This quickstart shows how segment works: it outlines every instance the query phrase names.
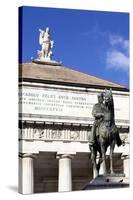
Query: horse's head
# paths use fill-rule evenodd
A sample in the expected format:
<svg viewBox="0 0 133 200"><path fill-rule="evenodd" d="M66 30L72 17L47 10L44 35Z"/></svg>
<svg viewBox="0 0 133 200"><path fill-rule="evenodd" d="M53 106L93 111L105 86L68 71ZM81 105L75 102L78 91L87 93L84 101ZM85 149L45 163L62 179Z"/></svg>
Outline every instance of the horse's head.
<svg viewBox="0 0 133 200"><path fill-rule="evenodd" d="M110 105L111 104L113 99L112 94L112 90L111 89L109 90L105 89L104 97L105 105Z"/></svg>

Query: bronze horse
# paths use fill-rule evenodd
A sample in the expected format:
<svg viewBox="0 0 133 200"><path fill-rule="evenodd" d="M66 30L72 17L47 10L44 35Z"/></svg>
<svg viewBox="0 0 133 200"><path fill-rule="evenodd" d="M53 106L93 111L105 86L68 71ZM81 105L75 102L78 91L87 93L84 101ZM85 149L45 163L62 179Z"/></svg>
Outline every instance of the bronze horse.
<svg viewBox="0 0 133 200"><path fill-rule="evenodd" d="M119 146L123 143L122 142L119 135L119 131L115 124L114 107L114 103L112 94L112 90L105 90L104 97L104 104L105 106L104 111L104 115L100 121L98 126L96 128L94 144L93 145L89 145L91 153L91 157L93 165L93 169L95 174L95 176L99 175L99 171L101 163L103 162L103 173L106 174L107 174L106 163L106 152L108 147L110 146L110 173L112 174L114 173L113 168L113 160L112 158L115 145L116 143L118 147ZM99 151L99 158L98 163L96 162L97 154Z"/></svg>

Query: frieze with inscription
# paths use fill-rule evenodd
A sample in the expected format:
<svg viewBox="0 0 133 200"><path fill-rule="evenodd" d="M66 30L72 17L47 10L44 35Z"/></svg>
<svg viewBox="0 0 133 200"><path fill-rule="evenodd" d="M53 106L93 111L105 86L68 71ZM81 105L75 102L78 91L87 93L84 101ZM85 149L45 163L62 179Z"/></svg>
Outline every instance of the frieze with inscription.
<svg viewBox="0 0 133 200"><path fill-rule="evenodd" d="M97 93L79 92L67 91L52 89L37 88L31 87L27 87L23 86L23 88L19 90L19 104L22 109L20 109L20 115L27 116L25 115L34 116L53 116L63 118L61 117L72 118L79 118L84 120L88 119L88 122L91 117L91 113L93 105L97 102ZM129 123L129 98L125 97L124 99L119 96L115 95L114 94L115 115L116 122L121 123Z"/></svg>

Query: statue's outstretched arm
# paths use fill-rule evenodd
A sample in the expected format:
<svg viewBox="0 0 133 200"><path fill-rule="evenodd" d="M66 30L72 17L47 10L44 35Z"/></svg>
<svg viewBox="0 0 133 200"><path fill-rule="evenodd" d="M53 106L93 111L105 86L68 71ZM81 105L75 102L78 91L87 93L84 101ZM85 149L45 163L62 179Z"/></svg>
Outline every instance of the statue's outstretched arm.
<svg viewBox="0 0 133 200"><path fill-rule="evenodd" d="M40 33L41 32L42 34L43 30L42 29L38 29Z"/></svg>
<svg viewBox="0 0 133 200"><path fill-rule="evenodd" d="M39 44L42 45L43 41L43 37L44 31L40 29L39 28L40 33L39 38Z"/></svg>

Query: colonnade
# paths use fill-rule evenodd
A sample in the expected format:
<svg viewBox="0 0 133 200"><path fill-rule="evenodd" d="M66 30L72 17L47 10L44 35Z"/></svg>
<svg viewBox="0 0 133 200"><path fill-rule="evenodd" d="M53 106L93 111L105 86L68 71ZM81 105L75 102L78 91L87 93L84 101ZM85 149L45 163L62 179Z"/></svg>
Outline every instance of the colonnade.
<svg viewBox="0 0 133 200"><path fill-rule="evenodd" d="M34 159L36 159L37 155L31 154L20 154L19 159L19 192L23 194L30 194L34 193ZM57 154L56 157L58 160L59 165L58 168L58 190L59 192L72 191L72 175L71 160L73 159L74 155L70 154ZM125 155L122 155L124 173L126 178L129 178L129 156ZM101 164L100 174L102 174L102 166ZM95 174L93 174L94 179L95 178Z"/></svg>

